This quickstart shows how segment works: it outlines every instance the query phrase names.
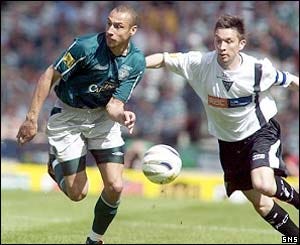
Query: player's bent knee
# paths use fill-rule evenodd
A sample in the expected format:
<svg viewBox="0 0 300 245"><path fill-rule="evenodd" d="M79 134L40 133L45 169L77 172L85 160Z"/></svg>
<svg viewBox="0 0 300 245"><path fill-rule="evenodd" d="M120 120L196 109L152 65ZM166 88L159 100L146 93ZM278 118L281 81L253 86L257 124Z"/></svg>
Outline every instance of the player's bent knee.
<svg viewBox="0 0 300 245"><path fill-rule="evenodd" d="M75 202L78 202L82 200L86 197L86 194L74 195L70 194L72 195L68 195L68 196L70 199L71 200Z"/></svg>
<svg viewBox="0 0 300 245"><path fill-rule="evenodd" d="M271 182L265 181L256 181L255 183L255 180L252 184L254 189L259 192L263 194L268 196L272 196L274 193L274 187Z"/></svg>
<svg viewBox="0 0 300 245"><path fill-rule="evenodd" d="M116 194L121 194L123 190L123 183L121 182L112 182L108 184L107 188L109 192Z"/></svg>
<svg viewBox="0 0 300 245"><path fill-rule="evenodd" d="M67 196L73 201L79 201L83 199L87 196L88 190L88 182L86 181L82 181L84 182L74 183L71 185L69 184L67 188Z"/></svg>
<svg viewBox="0 0 300 245"><path fill-rule="evenodd" d="M123 184L121 183L122 184L118 184L114 183L116 184L111 185L111 190L115 193L117 194L121 194L123 190Z"/></svg>
<svg viewBox="0 0 300 245"><path fill-rule="evenodd" d="M68 198L69 196L70 200L77 202L82 200L87 196L87 192L77 191L69 191L68 194Z"/></svg>

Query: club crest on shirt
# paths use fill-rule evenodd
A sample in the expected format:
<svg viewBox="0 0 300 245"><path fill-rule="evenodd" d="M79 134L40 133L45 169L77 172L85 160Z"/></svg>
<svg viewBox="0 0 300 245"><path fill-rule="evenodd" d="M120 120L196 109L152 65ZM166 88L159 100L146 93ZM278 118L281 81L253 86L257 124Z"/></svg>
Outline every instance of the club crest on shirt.
<svg viewBox="0 0 300 245"><path fill-rule="evenodd" d="M123 64L120 68L118 72L118 78L119 80L123 80L127 79L130 73L130 70L134 69L133 68L127 65Z"/></svg>
<svg viewBox="0 0 300 245"><path fill-rule="evenodd" d="M217 78L222 80L222 82L224 86L227 91L227 93L230 89L233 83L233 81L231 79L226 73L222 72L221 76L217 75Z"/></svg>
<svg viewBox="0 0 300 245"><path fill-rule="evenodd" d="M234 82L222 80L224 86L227 91L227 93L230 89L233 83Z"/></svg>

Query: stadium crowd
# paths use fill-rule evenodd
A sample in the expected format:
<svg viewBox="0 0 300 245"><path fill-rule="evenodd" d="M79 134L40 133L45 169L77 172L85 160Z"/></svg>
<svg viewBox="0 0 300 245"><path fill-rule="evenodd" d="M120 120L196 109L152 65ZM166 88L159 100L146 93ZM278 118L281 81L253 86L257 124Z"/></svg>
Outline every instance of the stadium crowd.
<svg viewBox="0 0 300 245"><path fill-rule="evenodd" d="M15 140L18 128L23 121L27 112L28 105L35 85L41 73L66 47L70 45L74 36L95 32L105 31L106 17L109 9L122 2L114 1L53 1L9 2L1 2L1 151L5 140ZM213 30L215 21L220 14L227 13L243 16L249 35L245 52L262 58L269 57L278 69L288 70L292 73L299 75L299 3L290 1L220 1L209 2L201 1L197 2L187 1L160 1L156 2L148 1L122 1L134 6L141 15L140 30L134 38L134 42L146 55L154 52L179 50L183 52L189 50L199 50L205 52L213 49ZM211 138L207 133L206 117L199 99L188 84L180 77L162 69L155 71L147 70L143 79L134 92L128 106L136 112L137 118L134 134L131 138L153 142L169 144L177 148L191 149L196 147L196 153L201 147L212 152L216 150L217 144L211 143ZM274 93L279 109L278 119L282 125L282 138L286 158L291 165L297 167L290 170L291 174L299 175L299 159L299 94L288 90L274 88ZM46 102L39 120L40 126L39 133L32 143L46 143L46 138L44 132L48 116L55 99L53 92Z"/></svg>

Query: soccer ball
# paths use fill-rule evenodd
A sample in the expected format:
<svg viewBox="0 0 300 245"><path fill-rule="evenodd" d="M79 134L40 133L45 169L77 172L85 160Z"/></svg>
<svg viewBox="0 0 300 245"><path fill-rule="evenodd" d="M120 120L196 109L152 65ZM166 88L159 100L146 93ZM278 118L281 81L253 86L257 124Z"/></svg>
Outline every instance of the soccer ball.
<svg viewBox="0 0 300 245"><path fill-rule="evenodd" d="M152 182L158 184L166 184L172 182L179 175L182 166L182 162L179 153L175 149L170 146L162 144L158 144L153 146L147 150L143 157L142 168L144 175Z"/></svg>

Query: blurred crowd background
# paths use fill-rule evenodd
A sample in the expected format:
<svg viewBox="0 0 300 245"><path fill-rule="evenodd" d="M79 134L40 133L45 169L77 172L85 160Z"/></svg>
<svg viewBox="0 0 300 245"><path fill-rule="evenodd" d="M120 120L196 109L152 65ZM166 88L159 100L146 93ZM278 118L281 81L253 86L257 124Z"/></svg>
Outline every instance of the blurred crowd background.
<svg viewBox="0 0 300 245"><path fill-rule="evenodd" d="M299 1L293 1L183 1L36 1L18 2L1 2L1 158L7 160L29 161L43 164L47 163L47 140L44 133L48 116L56 98L52 91L46 102L39 119L39 132L32 142L22 147L17 145L15 139L19 127L25 118L36 82L45 68L49 66L64 49L70 45L75 37L84 34L104 31L108 14L112 8L121 3L132 5L140 15L140 29L132 41L146 54L164 51L173 52L195 50L205 52L213 49L213 33L214 25L219 15L229 13L244 17L248 35L248 43L244 52L260 58L268 57L278 69L289 71L299 76ZM144 77L135 90L126 108L136 111L137 121L133 136L124 131L128 152L126 156L126 166L134 168L139 167L141 155L151 144L162 143L171 145L181 152L184 168L195 168L205 171L221 171L218 157L217 140L208 135L206 117L201 101L183 78L163 69L147 70ZM299 93L280 88L273 88L279 111L277 118L282 126L282 140L285 160L291 175L299 175Z"/></svg>

